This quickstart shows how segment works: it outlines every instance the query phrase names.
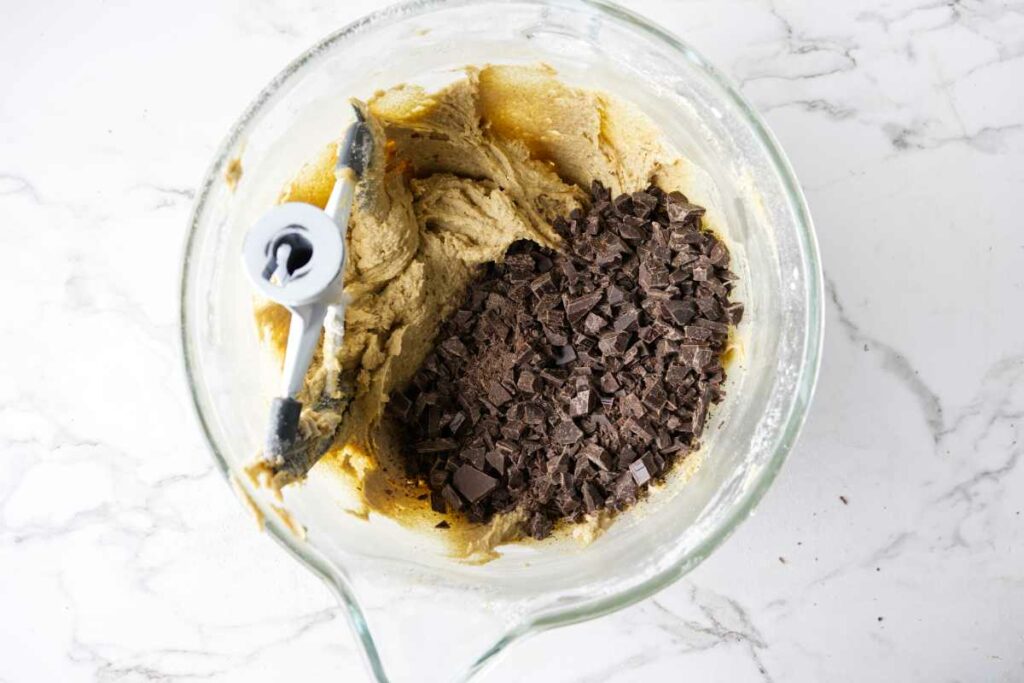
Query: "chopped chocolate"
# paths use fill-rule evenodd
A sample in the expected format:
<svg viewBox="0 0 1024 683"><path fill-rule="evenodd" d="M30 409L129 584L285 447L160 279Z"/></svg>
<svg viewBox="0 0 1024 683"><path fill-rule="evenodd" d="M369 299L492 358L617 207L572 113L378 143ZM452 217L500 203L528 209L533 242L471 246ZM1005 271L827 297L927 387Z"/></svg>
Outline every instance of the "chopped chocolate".
<svg viewBox="0 0 1024 683"><path fill-rule="evenodd" d="M583 435L583 433L576 424L569 420L562 422L553 429L551 433L551 437L555 443L566 444L572 444L577 442Z"/></svg>
<svg viewBox="0 0 1024 683"><path fill-rule="evenodd" d="M528 395L536 392L537 388L537 378L535 374L527 369L520 372L516 385L518 389Z"/></svg>
<svg viewBox="0 0 1024 683"><path fill-rule="evenodd" d="M485 455L486 462L500 475L498 476L505 474L506 464L506 456L502 453L498 451L491 451Z"/></svg>
<svg viewBox="0 0 1024 683"><path fill-rule="evenodd" d="M525 425L539 425L543 423L545 419L545 414L543 409L539 405L532 403L522 405L522 420Z"/></svg>
<svg viewBox="0 0 1024 683"><path fill-rule="evenodd" d="M512 399L512 395L497 381L491 381L489 384L488 396L491 403L496 406L500 407Z"/></svg>
<svg viewBox="0 0 1024 683"><path fill-rule="evenodd" d="M666 317L672 321L676 326L684 326L692 320L696 316L697 308L692 301L671 300L662 303L662 309Z"/></svg>
<svg viewBox="0 0 1024 683"><path fill-rule="evenodd" d="M599 182L592 185L590 207L553 222L563 239L563 250L556 253L526 241L512 244L503 262L485 265L462 305L441 327L436 348L403 391L392 393L387 409L391 418L406 426L404 451L410 476L427 483L432 510L459 513L474 523L486 521L496 514L520 508L527 515L521 533L545 538L558 520L579 521L584 514L625 509L698 446L710 406L724 397L722 355L727 347L729 326L742 321L743 304L729 300L735 283L727 247L701 225L704 211L678 192L666 193L655 187L614 198Z"/></svg>
<svg viewBox="0 0 1024 683"><path fill-rule="evenodd" d="M638 326L639 312L635 307L629 307L624 310L618 318L613 322L613 329L617 332L622 332L628 330L636 330Z"/></svg>
<svg viewBox="0 0 1024 683"><path fill-rule="evenodd" d="M588 513L592 513L597 511L603 506L604 498L595 484L587 480L582 487L582 494L585 508Z"/></svg>
<svg viewBox="0 0 1024 683"><path fill-rule="evenodd" d="M462 510L464 506L464 503L462 499L456 491L450 484L445 484L441 491L441 496L443 500L442 505L446 505L448 509L457 510L455 511Z"/></svg>
<svg viewBox="0 0 1024 683"><path fill-rule="evenodd" d="M621 386L618 381L612 373L605 373L601 378L601 390L606 393L611 394L619 390Z"/></svg>
<svg viewBox="0 0 1024 683"><path fill-rule="evenodd" d="M734 325L738 325L742 319L744 311L744 305L740 302L737 302L731 303L725 308L729 321Z"/></svg>
<svg viewBox="0 0 1024 683"><path fill-rule="evenodd" d="M638 459L629 465L629 471L633 478L637 486L641 486L647 483L651 478L651 474L648 470L646 465L642 459Z"/></svg>
<svg viewBox="0 0 1024 683"><path fill-rule="evenodd" d="M609 304L616 305L622 303L625 299L625 292L614 284L607 287L606 298Z"/></svg>
<svg viewBox="0 0 1024 683"><path fill-rule="evenodd" d="M497 484L497 480L481 471L471 465L465 464L456 471L453 477L453 483L456 490L472 504L477 502L485 496L493 491Z"/></svg>
<svg viewBox="0 0 1024 683"><path fill-rule="evenodd" d="M604 335L599 339L598 346L604 356L613 356L620 355L626 350L629 341L629 337L628 333L622 332L612 332Z"/></svg>
<svg viewBox="0 0 1024 683"><path fill-rule="evenodd" d="M630 415L637 417L641 417L645 411L641 401L636 394L626 394L621 399L621 410L623 414Z"/></svg>
<svg viewBox="0 0 1024 683"><path fill-rule="evenodd" d="M565 304L565 311L570 319L579 319L587 313L598 304L603 296L602 292L593 292L574 299L567 300Z"/></svg>
<svg viewBox="0 0 1024 683"><path fill-rule="evenodd" d="M607 325L607 321L604 318L592 312L587 314L586 318L584 319L583 326L587 333L592 335L596 335Z"/></svg>

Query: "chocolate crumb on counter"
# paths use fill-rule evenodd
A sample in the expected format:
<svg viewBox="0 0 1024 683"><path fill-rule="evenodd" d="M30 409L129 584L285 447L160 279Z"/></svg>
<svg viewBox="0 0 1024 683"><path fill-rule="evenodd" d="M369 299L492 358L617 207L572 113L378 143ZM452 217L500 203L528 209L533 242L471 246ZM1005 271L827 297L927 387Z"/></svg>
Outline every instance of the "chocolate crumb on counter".
<svg viewBox="0 0 1024 683"><path fill-rule="evenodd" d="M677 463L699 447L709 406L722 400L725 375L722 360L731 326L740 323L744 306L729 299L736 277L729 269L729 250L713 233L702 228L703 209L678 192L665 193L657 187L612 198L606 187L594 182L588 211L577 210L554 225L565 240L563 251L553 252L525 240L511 246L503 263L486 265L460 308L441 326L438 345L404 391L390 397L388 414L405 427L405 453L410 474L427 482L435 511L464 513L471 522L486 522L495 514L521 508L526 514L524 534L545 538L559 520L577 521L599 510L620 511L630 506Z"/></svg>

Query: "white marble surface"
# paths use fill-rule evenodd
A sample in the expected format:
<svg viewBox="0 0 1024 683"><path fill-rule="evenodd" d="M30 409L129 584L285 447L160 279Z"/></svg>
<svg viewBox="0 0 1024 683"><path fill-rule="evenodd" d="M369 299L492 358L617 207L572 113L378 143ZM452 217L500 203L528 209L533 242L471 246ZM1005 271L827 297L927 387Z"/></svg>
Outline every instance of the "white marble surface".
<svg viewBox="0 0 1024 683"><path fill-rule="evenodd" d="M1024 681L1024 217L1024 7L1019 0L700 1L644 0L628 4L688 39L733 77L767 117L802 179L817 225L828 281L827 337L818 395L802 439L755 516L693 574L652 599L601 620L546 634L520 645L483 680L604 681ZM222 135L246 103L284 63L329 30L379 5L372 0L126 2L5 1L0 29L0 282L5 313L0 326L0 682L365 680L342 615L323 586L253 527L213 467L187 402L177 344L178 269L186 221L195 186ZM255 605L246 596L267 582L274 587Z"/></svg>

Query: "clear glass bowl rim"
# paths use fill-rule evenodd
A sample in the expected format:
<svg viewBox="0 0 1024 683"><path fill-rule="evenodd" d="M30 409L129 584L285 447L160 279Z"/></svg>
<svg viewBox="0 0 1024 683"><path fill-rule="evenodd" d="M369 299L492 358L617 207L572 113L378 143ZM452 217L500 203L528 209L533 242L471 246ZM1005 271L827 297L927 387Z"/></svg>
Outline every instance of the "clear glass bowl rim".
<svg viewBox="0 0 1024 683"><path fill-rule="evenodd" d="M817 242L809 209L789 162L767 125L725 76L685 42L629 10L606 0L412 0L388 6L365 16L326 36L286 66L257 96L230 129L205 174L193 206L184 250L180 288L180 343L189 392L201 429L222 474L229 479L232 471L215 440L200 399L196 371L196 361L189 339L192 322L188 310L193 251L202 216L215 180L221 176L250 122L296 71L346 39L399 19L426 14L436 9L477 4L524 4L584 8L638 30L652 40L666 45L709 76L736 107L765 150L782 185L796 221L796 233L805 276L806 314L803 351L794 393L776 435L771 457L755 483L724 517L716 530L680 561L641 583L605 598L543 614L512 630L481 656L466 677L470 676L510 643L529 633L594 618L623 608L656 593L690 571L713 552L753 510L775 478L804 425L819 373L824 327L823 279ZM269 524L270 534L327 583L347 605L352 606L346 587L340 585L334 568L312 548ZM368 665L379 680L387 680L360 612L349 610L356 632L368 647Z"/></svg>

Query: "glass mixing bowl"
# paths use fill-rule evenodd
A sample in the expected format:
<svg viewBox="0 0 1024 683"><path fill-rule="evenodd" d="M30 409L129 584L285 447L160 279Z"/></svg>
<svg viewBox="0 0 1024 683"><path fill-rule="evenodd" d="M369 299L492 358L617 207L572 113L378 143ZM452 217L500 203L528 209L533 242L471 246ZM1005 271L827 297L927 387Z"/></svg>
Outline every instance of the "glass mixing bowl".
<svg viewBox="0 0 1024 683"><path fill-rule="evenodd" d="M713 67L680 40L613 4L580 0L422 0L385 9L332 34L287 67L257 98L230 132L202 183L192 218L182 277L182 333L186 370L200 420L220 469L248 492L274 537L329 584L343 604L376 680L463 680L472 676L512 642L534 632L608 613L654 593L698 565L749 513L776 475L804 420L817 375L822 333L822 280L811 220L791 167L761 119ZM307 532L301 539L275 514L270 502L238 476L260 445L279 366L258 344L250 290L240 258L243 233L272 204L289 176L339 134L351 114L346 101L401 82L434 83L449 79L451 70L471 63L549 63L569 83L608 91L636 104L659 125L678 152L704 169L711 182L690 193L693 199L717 207L718 223L732 250L747 315L740 327L744 352L731 368L726 401L714 411L704 443L702 466L688 481L676 476L586 548L568 541L513 545L498 560L474 566L451 558L437 539L376 515L364 520L341 511L346 502L328 478L313 476L305 485L286 488L283 506ZM234 192L225 180L225 169L237 158L245 171Z"/></svg>

